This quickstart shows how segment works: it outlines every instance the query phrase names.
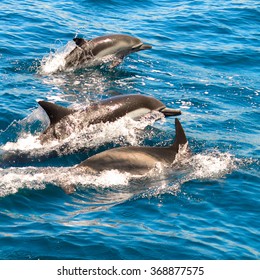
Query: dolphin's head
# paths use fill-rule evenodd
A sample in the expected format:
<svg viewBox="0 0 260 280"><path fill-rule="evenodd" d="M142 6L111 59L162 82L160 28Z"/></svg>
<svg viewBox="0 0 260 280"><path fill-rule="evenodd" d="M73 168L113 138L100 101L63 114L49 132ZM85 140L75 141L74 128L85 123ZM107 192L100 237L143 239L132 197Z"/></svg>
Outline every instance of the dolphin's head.
<svg viewBox="0 0 260 280"><path fill-rule="evenodd" d="M126 54L127 54L140 51L143 50L151 49L153 47L150 45L144 44L141 40L135 37L129 35L121 34L115 34L113 35L103 36L105 37L102 37L112 41L113 43L113 45L116 46L117 50Z"/></svg>
<svg viewBox="0 0 260 280"><path fill-rule="evenodd" d="M147 44L145 44L139 39L135 37L129 36L131 41L131 47L130 51L131 53L136 52L143 50L147 50L152 48L152 46Z"/></svg>
<svg viewBox="0 0 260 280"><path fill-rule="evenodd" d="M172 116L176 116L181 115L181 111L180 110L166 107L166 105L159 100L153 97L149 96L141 95L142 94L139 94L135 95L130 95L126 96L127 100L128 103L132 106L136 108L146 108L150 110L151 111L157 111L162 113L166 116L164 117Z"/></svg>

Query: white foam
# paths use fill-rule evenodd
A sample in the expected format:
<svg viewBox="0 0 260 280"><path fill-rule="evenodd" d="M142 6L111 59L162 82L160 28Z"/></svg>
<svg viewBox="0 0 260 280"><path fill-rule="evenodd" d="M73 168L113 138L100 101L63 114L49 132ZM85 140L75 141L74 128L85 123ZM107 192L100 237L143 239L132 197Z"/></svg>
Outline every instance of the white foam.
<svg viewBox="0 0 260 280"><path fill-rule="evenodd" d="M38 137L29 133L25 133L16 141L18 142L8 142L4 145L1 148L1 149L6 151L15 150L20 150L25 151L42 148L42 145Z"/></svg>
<svg viewBox="0 0 260 280"><path fill-rule="evenodd" d="M192 156L189 163L192 167L192 173L188 176L195 179L216 179L220 178L224 176L232 171L237 168L240 163L241 162L231 154L227 152L226 153L222 153L218 151L214 151L212 152L205 153L194 155Z"/></svg>
<svg viewBox="0 0 260 280"><path fill-rule="evenodd" d="M185 161L184 158L178 169L174 169L169 173L164 170L163 166L159 165L153 170L143 176L133 176L128 173L122 173L117 170L108 170L96 175L86 173L84 169L71 167L54 167L38 168L32 167L0 169L0 195L1 197L18 192L21 189L33 189L37 190L45 188L47 184L52 184L61 187L73 186L86 191L88 188L109 189L113 196L113 190L121 192L128 198L137 193L143 196L157 196L166 193L170 193L176 195L180 190L182 184L191 180L210 180L220 178L231 172L239 166L241 162L229 153L223 153L215 151L194 155Z"/></svg>
<svg viewBox="0 0 260 280"><path fill-rule="evenodd" d="M73 41L69 41L66 45L54 51L55 52L51 51L47 56L43 57L38 73L44 75L52 74L59 71L72 71L76 69L74 68L88 67L92 67L97 65L109 63L118 59L114 54L104 55L104 57L101 53L101 56L85 61L83 65L78 65L77 61L76 63L75 61L75 67L72 67L68 69L65 68L66 64L66 57L74 48L75 50L76 45Z"/></svg>
<svg viewBox="0 0 260 280"><path fill-rule="evenodd" d="M61 154L71 153L82 148L95 148L103 144L110 142L123 144L128 143L132 145L139 145L143 138L143 130L147 125L151 125L160 117L164 119L163 114L157 112L153 112L148 116L143 117L139 122L127 117L124 117L112 123L101 123L85 127L61 141L56 140L42 145L39 140L38 135L22 132L20 136L16 142L8 142L4 145L0 147L3 151L18 153L27 152L35 157L47 154L54 150L60 150ZM170 174L165 173L164 165L158 164L154 169L143 177L150 178L156 177L156 184L142 184L142 189L149 188L149 194L156 196L166 192L175 193L181 186L184 183L191 180L209 180L221 178L236 169L242 162L229 153L222 153L218 150L208 151L202 153L190 155L186 144L179 152L173 165L170 169ZM83 173L72 168L18 168L0 169L0 196L4 196L16 192L21 188L42 189L49 183L57 185L66 185L73 184L86 188L90 185L100 188L109 186L115 188L119 185L127 187L129 183L132 184L132 179L140 179L140 175L135 177L128 174L113 170L103 172L98 176ZM34 121L39 112L37 109L27 120Z"/></svg>
<svg viewBox="0 0 260 280"><path fill-rule="evenodd" d="M106 188L110 188L114 186L124 186L128 185L130 176L127 173L123 174L116 170L106 171L101 173L97 175L85 174L81 169L77 169L72 167L62 168L55 167L41 168L28 167L20 168L16 168L12 167L7 169L0 169L0 174L1 178L0 185L0 197L1 197L18 192L21 189L32 189L37 190L44 189L47 184L52 184L61 187L74 186L83 189L90 187Z"/></svg>
<svg viewBox="0 0 260 280"><path fill-rule="evenodd" d="M50 74L54 73L58 71L61 71L65 69L66 60L65 59L68 54L74 49L76 45L75 44L73 41L70 41L65 45L66 46L59 49L58 49L54 52L51 51L50 54L46 56L42 59L41 64L39 71L40 74Z"/></svg>
<svg viewBox="0 0 260 280"><path fill-rule="evenodd" d="M126 116L119 119L114 122L100 123L84 127L80 126L77 127L77 122L82 122L73 115L70 117L75 119L73 120L75 125L74 130L67 138L59 140L54 140L41 144L39 137L40 134L34 135L24 132L21 133L16 142L8 142L0 147L4 151L8 152L22 153L28 152L28 155L36 157L50 153L53 151L63 155L72 153L82 149L92 149L100 146L106 143L113 142L122 144L127 143L134 145L138 145L142 139L143 131L146 126L151 125L160 118L164 118L163 114L156 112L151 112L151 114L145 116L138 121L132 119Z"/></svg>
<svg viewBox="0 0 260 280"><path fill-rule="evenodd" d="M162 172L160 174L165 176L159 176L159 181L158 178L150 184L150 189L142 194L143 197L157 196L163 194L168 193L176 195L181 191L181 187L183 184L192 180L216 180L222 178L236 169L243 164L248 164L248 162L235 158L232 154L228 153L222 153L218 151L213 151L207 152L191 155L189 150L187 150L187 145L181 149L176 158L171 168L167 168L168 173ZM157 171L152 171L155 173L149 173L152 175L156 174L158 175ZM186 156L188 152L191 156Z"/></svg>
<svg viewBox="0 0 260 280"><path fill-rule="evenodd" d="M37 168L36 168L30 167L32 168L16 168L0 169L0 175L1 179L0 184L0 197L6 196L7 195L16 193L19 189L26 188L24 187L31 189L41 189L45 188L44 176L46 176L47 175L40 172L39 173Z"/></svg>

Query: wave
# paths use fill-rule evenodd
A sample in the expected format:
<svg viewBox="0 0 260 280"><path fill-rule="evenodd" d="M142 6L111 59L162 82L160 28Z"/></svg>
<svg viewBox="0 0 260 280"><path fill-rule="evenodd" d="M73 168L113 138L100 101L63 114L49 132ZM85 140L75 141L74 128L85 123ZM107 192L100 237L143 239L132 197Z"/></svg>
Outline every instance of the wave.
<svg viewBox="0 0 260 280"><path fill-rule="evenodd" d="M249 164L251 161L236 158L235 156L227 152L224 153L217 150L202 152L203 153L194 154L188 157L185 156L186 152L184 149L175 160L170 170L168 170L168 174L166 180L165 179L160 182L155 182L156 187L151 189L143 195L148 196L156 196L164 194L170 194L177 195L181 190L181 186L190 181L196 180L203 181L208 181L217 180L231 173L238 168L243 165ZM184 158L182 154L182 153L184 153Z"/></svg>
<svg viewBox="0 0 260 280"><path fill-rule="evenodd" d="M42 144L39 137L42 134L38 132L35 135L27 131L30 127L28 119L19 123L20 127L18 130L20 133L17 137L16 141L8 141L0 147L0 163L3 165L13 163L39 161L50 157L66 155L81 151L88 151L99 147L105 144L113 142L116 145L124 145L128 144L133 145L139 145L143 140L145 127L153 125L155 121L159 119L164 120L163 114L157 112L153 112L137 121L126 116L119 119L114 122L100 123L84 127L80 130L72 133L67 138L60 140L53 140ZM10 130L17 129L17 123L13 123L3 134L9 134ZM31 115L31 122L32 124L35 120ZM34 117L38 117L38 113L35 113Z"/></svg>
<svg viewBox="0 0 260 280"><path fill-rule="evenodd" d="M0 175L1 179L0 186L0 196L3 197L8 195L17 193L21 189L29 189L40 190L44 189L50 184L62 188L66 191L70 192L72 186L77 191L86 192L90 189L94 189L102 193L102 201L98 201L100 203L109 200L111 204L121 202L134 197L147 197L156 196L167 193L176 195L180 191L183 184L192 180L216 180L225 176L247 162L236 158L231 153L223 153L216 151L201 153L193 155L187 159L182 159L179 163L178 159L174 162L172 167L166 171L159 165L154 168L155 169L143 176L134 176L128 173L122 173L117 170L104 171L99 174L91 174L85 173L83 168L67 167L13 167L5 169L0 168ZM97 201L97 197L93 200ZM114 200L110 199L114 196Z"/></svg>

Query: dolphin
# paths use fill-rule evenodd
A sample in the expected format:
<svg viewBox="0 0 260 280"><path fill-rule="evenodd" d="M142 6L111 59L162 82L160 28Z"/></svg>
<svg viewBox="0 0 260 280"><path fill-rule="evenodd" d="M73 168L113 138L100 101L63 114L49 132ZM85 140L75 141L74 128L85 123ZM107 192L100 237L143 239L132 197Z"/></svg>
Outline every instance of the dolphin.
<svg viewBox="0 0 260 280"><path fill-rule="evenodd" d="M76 68L83 67L87 65L98 65L103 63L110 62L110 68L113 68L117 66L123 61L124 57L129 54L143 50L151 49L152 46L145 44L137 38L128 35L118 34L102 36L90 40L86 40L82 38L74 38L73 40L76 45L74 49L65 57L65 68Z"/></svg>
<svg viewBox="0 0 260 280"><path fill-rule="evenodd" d="M116 148L99 153L87 159L81 163L75 166L75 168L82 168L85 172L93 174L108 170L118 170L121 172L126 172L132 175L144 175L153 169L160 163L164 166L168 167L172 166L181 147L185 145L186 151L189 151L187 144L188 143L186 137L185 133L178 119L176 117L175 122L175 129L176 133L175 140L173 144L167 147L141 147L137 146Z"/></svg>
<svg viewBox="0 0 260 280"><path fill-rule="evenodd" d="M103 122L113 122L122 117L127 116L136 120L154 111L162 112L166 117L171 116L176 116L181 114L181 111L176 109L168 108L160 101L152 97L138 94L132 94L134 95L118 96L112 97L91 105L85 109L77 110L63 107L50 102L42 101L38 102L47 114L50 120L50 124L44 132L40 136L40 140L42 144L55 140L65 139L74 132L81 131L84 127Z"/></svg>

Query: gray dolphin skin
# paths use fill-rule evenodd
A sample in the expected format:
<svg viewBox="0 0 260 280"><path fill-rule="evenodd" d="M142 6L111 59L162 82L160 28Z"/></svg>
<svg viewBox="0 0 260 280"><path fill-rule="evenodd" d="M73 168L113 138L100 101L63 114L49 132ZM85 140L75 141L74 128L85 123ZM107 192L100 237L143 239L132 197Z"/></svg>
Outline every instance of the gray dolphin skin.
<svg viewBox="0 0 260 280"><path fill-rule="evenodd" d="M65 57L65 68L76 68L83 67L88 64L94 65L98 65L102 63L106 63L106 59L110 64L110 68L113 68L117 66L123 61L124 57L132 53L137 52L143 50L151 49L152 46L143 43L137 38L128 35L118 34L102 36L90 40L86 40L82 38L75 38L73 39L77 46Z"/></svg>
<svg viewBox="0 0 260 280"><path fill-rule="evenodd" d="M54 140L58 140L65 139L74 132L81 131L83 128L93 124L109 122L113 122L123 116L128 116L133 119L137 119L154 111L162 112L166 117L171 116L176 116L181 114L180 110L168 108L160 101L152 97L139 94L132 94L134 95L118 96L112 97L91 105L85 109L79 110L75 110L54 104L50 102L42 101L38 102L47 114L50 120L50 124L40 137L41 144Z"/></svg>
<svg viewBox="0 0 260 280"><path fill-rule="evenodd" d="M166 166L171 166L173 163L179 151L179 148L187 143L186 135L178 119L176 117L175 122L175 129L176 133L175 140L173 144L167 147L124 147L116 148L102 152L91 157L79 164L74 168L85 168L87 173L96 173L108 170L113 170L115 169L121 172L127 172L133 175L144 175L151 170L156 167L156 164L161 163Z"/></svg>

